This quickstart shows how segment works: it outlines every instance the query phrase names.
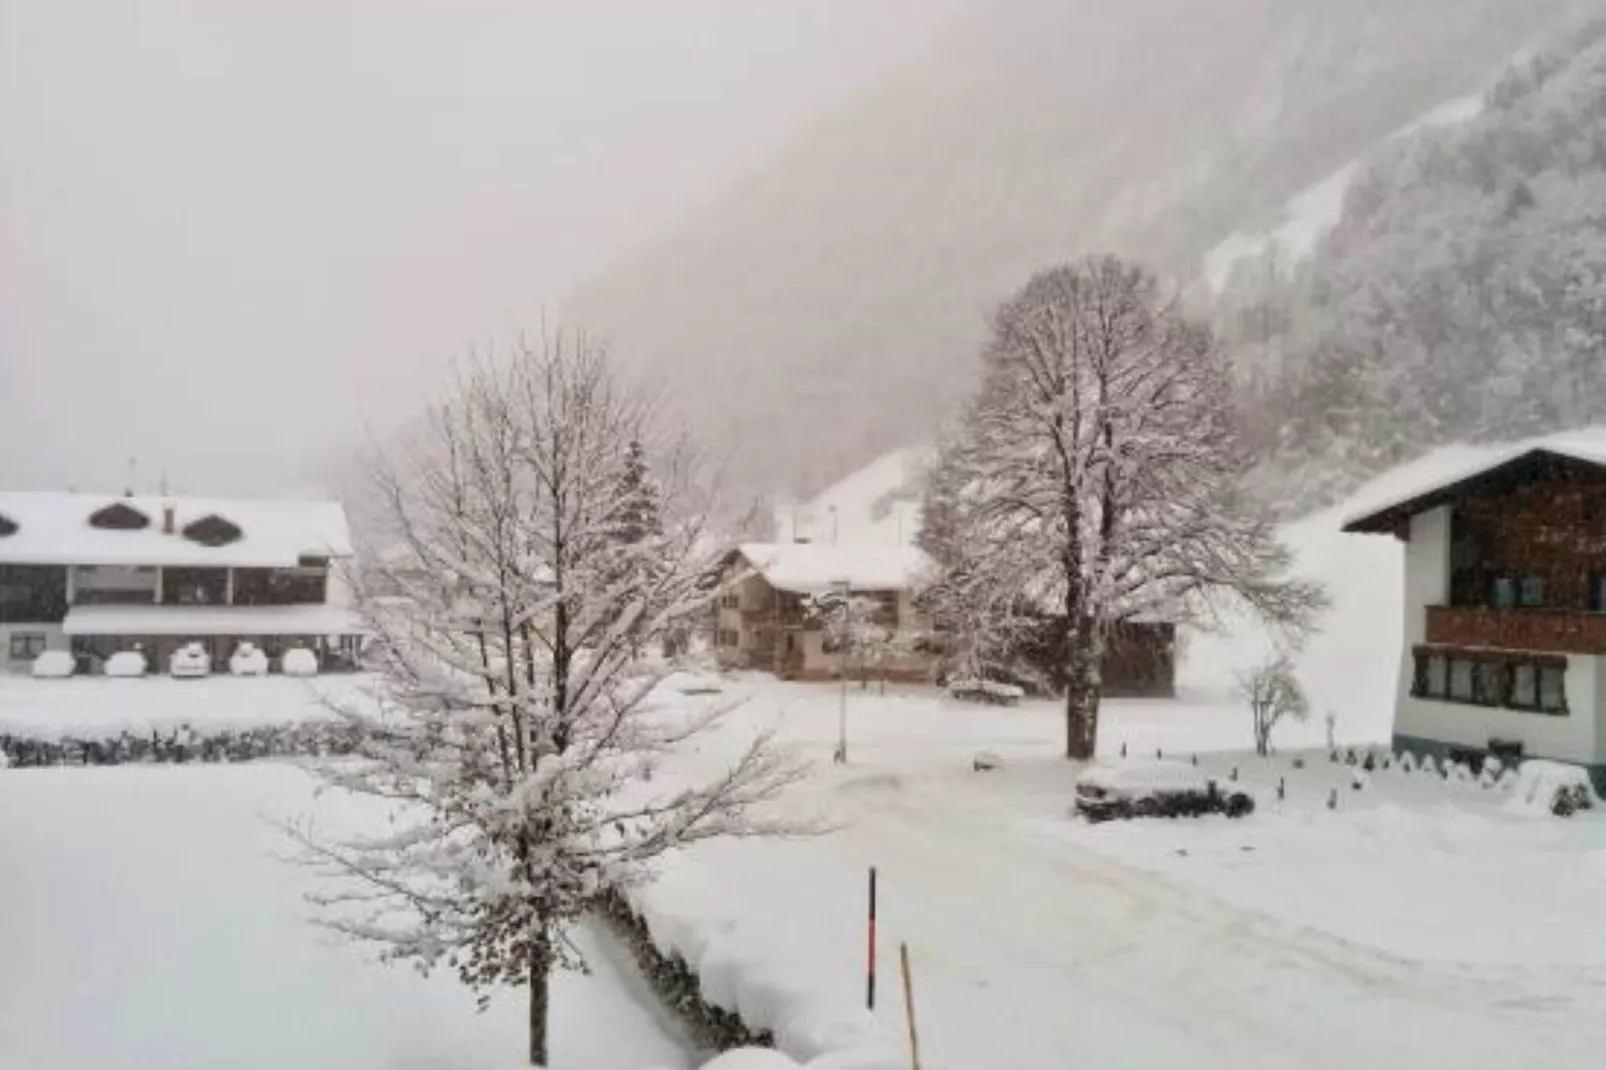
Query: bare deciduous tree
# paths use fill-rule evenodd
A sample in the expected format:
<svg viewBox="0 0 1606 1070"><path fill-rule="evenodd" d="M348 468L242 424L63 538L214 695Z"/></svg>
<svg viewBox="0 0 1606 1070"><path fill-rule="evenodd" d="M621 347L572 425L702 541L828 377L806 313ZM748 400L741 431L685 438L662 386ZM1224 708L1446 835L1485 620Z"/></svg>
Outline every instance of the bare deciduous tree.
<svg viewBox="0 0 1606 1070"><path fill-rule="evenodd" d="M1262 756L1269 755L1272 732L1277 724L1285 718L1303 721L1309 716L1310 708L1306 694L1297 677L1293 663L1286 653L1278 653L1254 668L1238 675L1238 691L1251 708L1256 753Z"/></svg>
<svg viewBox="0 0 1606 1070"><path fill-rule="evenodd" d="M304 828L296 832L310 859L348 878L319 898L325 925L427 969L444 966L477 991L504 984L529 987L529 1061L546 1063L549 978L555 968L582 965L564 933L602 894L644 878L647 863L664 852L708 837L800 831L760 811L799 771L764 735L733 741L728 763L703 780L667 758L714 726L723 711L692 714L654 707L648 696L664 669L650 654L706 605L703 519L684 449L660 451L651 523L643 523L637 487L652 433L647 408L616 388L601 350L561 335L503 365L480 362L464 373L405 454L375 467L395 541L357 580L358 602L379 653L377 708L339 711L362 731L357 757L320 763L319 774L331 785L392 804L392 825L377 835L326 842Z"/></svg>
<svg viewBox="0 0 1606 1070"><path fill-rule="evenodd" d="M1064 652L1068 757L1089 759L1095 750L1105 636L1113 622L1150 616L1211 622L1229 602L1245 605L1289 637L1302 635L1326 600L1321 588L1285 577L1290 558L1268 519L1249 509L1238 492L1245 464L1235 437L1229 372L1208 330L1187 318L1143 267L1108 256L1043 271L994 313L982 385L937 461L927 506L937 505L936 522L921 539L943 572L934 586L937 620L970 631L969 645L984 658L1017 640L1021 629L1052 613Z"/></svg>

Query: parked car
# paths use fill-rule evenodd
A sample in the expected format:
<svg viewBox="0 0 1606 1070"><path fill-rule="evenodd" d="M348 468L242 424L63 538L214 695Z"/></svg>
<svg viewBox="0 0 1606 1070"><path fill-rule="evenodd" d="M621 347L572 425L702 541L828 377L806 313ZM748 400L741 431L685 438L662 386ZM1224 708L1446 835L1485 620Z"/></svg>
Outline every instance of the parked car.
<svg viewBox="0 0 1606 1070"><path fill-rule="evenodd" d="M1247 815L1254 810L1254 797L1236 784L1209 777L1192 765L1165 761L1146 761L1112 766L1095 766L1083 772L1076 781L1076 812L1095 822L1119 818L1195 816L1217 812L1235 818Z"/></svg>
<svg viewBox="0 0 1606 1070"><path fill-rule="evenodd" d="M317 658L313 651L303 647L296 647L286 651L282 656L280 665L282 673L289 676L316 676L319 670Z"/></svg>
<svg viewBox="0 0 1606 1070"><path fill-rule="evenodd" d="M34 678L66 678L72 676L76 668L75 658L68 650L46 650L39 654L33 661L31 673Z"/></svg>
<svg viewBox="0 0 1606 1070"><path fill-rule="evenodd" d="M211 671L211 659L204 645L200 643L189 643L174 651L169 660L169 675L179 679L207 677Z"/></svg>
<svg viewBox="0 0 1606 1070"><path fill-rule="evenodd" d="M148 661L143 653L137 650L115 652L106 661L103 668L104 675L110 677L123 678L144 677L149 669Z"/></svg>
<svg viewBox="0 0 1606 1070"><path fill-rule="evenodd" d="M242 642L237 645L230 659L229 665L231 676L250 676L265 675L268 671L269 665L267 656L261 649L249 642Z"/></svg>

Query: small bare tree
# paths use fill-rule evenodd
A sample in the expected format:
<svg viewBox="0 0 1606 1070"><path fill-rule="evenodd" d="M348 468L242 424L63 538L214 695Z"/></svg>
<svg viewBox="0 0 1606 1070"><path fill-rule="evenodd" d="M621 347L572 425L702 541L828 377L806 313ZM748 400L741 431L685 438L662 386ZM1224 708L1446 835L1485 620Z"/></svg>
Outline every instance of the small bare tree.
<svg viewBox="0 0 1606 1070"><path fill-rule="evenodd" d="M799 772L764 735L734 743L729 765L710 779L694 779L668 758L716 725L721 712L681 714L648 701L663 661L648 656L706 607L703 511L683 448L659 451L651 523L644 523L640 489L651 430L648 408L616 387L601 350L561 335L503 365L478 363L461 376L409 450L375 465L393 543L356 581L357 599L379 655L377 709L341 709L362 741L354 758L322 762L317 769L327 784L391 803L391 826L377 835L326 842L306 828L296 830L309 858L348 879L317 898L326 926L424 968L448 967L477 992L500 984L528 986L529 1062L547 1063L549 978L556 968L583 965L564 933L600 896L647 877L649 863L662 853L710 837L799 831L760 811Z"/></svg>
<svg viewBox="0 0 1606 1070"><path fill-rule="evenodd" d="M1249 704L1253 719L1254 740L1257 754L1263 756L1269 755L1272 732L1277 724L1285 718L1302 721L1308 718L1310 711L1308 699L1297 677L1293 663L1286 653L1278 653L1254 668L1240 674L1238 678L1239 693Z"/></svg>
<svg viewBox="0 0 1606 1070"><path fill-rule="evenodd" d="M921 538L943 573L930 589L936 618L971 633L966 644L984 659L1046 613L1057 622L1066 701L1067 756L1084 759L1094 755L1106 638L1116 621L1149 616L1209 622L1228 602L1247 607L1288 637L1302 636L1326 601L1322 588L1286 577L1290 554L1277 540L1271 521L1250 508L1238 491L1247 462L1236 441L1229 370L1209 331L1187 317L1146 269L1110 256L1041 271L995 312L980 389L938 459L926 502L931 524Z"/></svg>

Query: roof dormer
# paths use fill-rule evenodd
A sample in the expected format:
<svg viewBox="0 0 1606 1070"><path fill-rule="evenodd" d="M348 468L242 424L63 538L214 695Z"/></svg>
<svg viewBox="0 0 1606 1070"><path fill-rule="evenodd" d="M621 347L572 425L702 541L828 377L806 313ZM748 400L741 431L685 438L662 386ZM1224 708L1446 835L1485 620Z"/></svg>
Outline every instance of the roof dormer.
<svg viewBox="0 0 1606 1070"><path fill-rule="evenodd" d="M106 530L122 530L126 531L141 530L149 526L151 520L146 514L122 501L116 501L97 510L89 516L88 522L91 527Z"/></svg>
<svg viewBox="0 0 1606 1070"><path fill-rule="evenodd" d="M220 547L238 541L243 535L242 528L218 514L209 514L186 525L182 531L183 537L193 542L210 547Z"/></svg>

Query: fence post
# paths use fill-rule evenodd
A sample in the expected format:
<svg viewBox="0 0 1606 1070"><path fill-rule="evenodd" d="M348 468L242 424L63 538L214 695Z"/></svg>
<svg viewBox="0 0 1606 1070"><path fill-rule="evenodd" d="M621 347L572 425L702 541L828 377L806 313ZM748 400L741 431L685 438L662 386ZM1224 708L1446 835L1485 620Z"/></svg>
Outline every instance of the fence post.
<svg viewBox="0 0 1606 1070"><path fill-rule="evenodd" d="M912 980L907 942L900 942L900 957L911 1051L911 1062L912 1070L921 1070L917 1027L912 990Z"/></svg>
<svg viewBox="0 0 1606 1070"><path fill-rule="evenodd" d="M876 985L877 927L877 870L874 866L869 868L868 885L868 939L867 962L867 1008L872 1011L875 1007Z"/></svg>

